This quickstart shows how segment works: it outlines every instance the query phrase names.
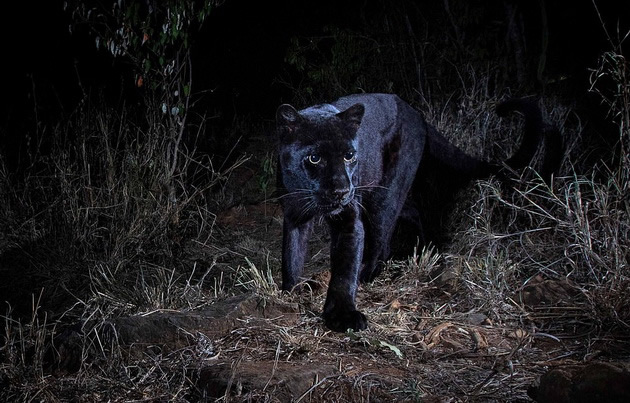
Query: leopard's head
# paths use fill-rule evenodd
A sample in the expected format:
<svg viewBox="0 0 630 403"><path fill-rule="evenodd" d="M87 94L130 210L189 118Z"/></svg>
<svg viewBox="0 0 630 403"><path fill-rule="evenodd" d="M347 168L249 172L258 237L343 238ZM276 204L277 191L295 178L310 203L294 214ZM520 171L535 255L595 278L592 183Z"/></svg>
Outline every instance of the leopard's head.
<svg viewBox="0 0 630 403"><path fill-rule="evenodd" d="M356 104L341 112L330 105L323 105L309 108L299 112L291 106L286 104L279 107L276 114L279 139L279 157L282 182L287 192L287 196L293 204L297 203L302 214L306 215L339 213L346 206L353 202L358 181L358 165L361 157L358 142L357 134L364 112L364 105Z"/></svg>

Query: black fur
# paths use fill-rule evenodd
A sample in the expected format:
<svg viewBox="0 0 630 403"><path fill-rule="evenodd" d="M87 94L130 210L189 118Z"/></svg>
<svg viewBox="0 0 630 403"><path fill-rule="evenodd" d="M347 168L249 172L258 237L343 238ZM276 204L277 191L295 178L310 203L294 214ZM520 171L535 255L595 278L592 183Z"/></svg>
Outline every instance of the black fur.
<svg viewBox="0 0 630 403"><path fill-rule="evenodd" d="M326 325L335 331L360 330L367 328L367 318L356 309L355 297L359 281L371 281L381 270L384 261L390 257L390 244L398 219L405 218L416 225L422 242L428 242L439 233L439 223L427 225L435 215L427 197L431 189L456 191L471 180L501 173L501 166L473 158L451 144L414 109L395 95L383 94L359 94L341 98L330 104L323 104L297 111L289 105L281 105L277 112L279 143L279 160L278 179L284 216L283 233L282 290L292 290L301 276L314 219L323 216L331 229L331 277L323 313ZM529 100L512 100L499 106L497 112L501 114L516 110L526 115L525 134L518 150L505 164L516 170L529 164L541 141L544 127L540 110ZM552 158L543 164L548 171L556 167ZM428 173L438 176L437 182L427 185ZM558 144L549 140L550 148Z"/></svg>

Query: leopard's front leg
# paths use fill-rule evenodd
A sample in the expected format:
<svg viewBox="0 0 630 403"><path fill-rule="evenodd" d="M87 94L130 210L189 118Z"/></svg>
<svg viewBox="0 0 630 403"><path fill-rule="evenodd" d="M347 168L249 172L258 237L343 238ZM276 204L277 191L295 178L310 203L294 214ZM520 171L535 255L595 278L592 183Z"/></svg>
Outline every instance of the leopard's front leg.
<svg viewBox="0 0 630 403"><path fill-rule="evenodd" d="M283 223L283 241L282 264L282 290L291 291L296 284L300 281L308 249L308 241L312 228L312 220L295 226L286 216Z"/></svg>
<svg viewBox="0 0 630 403"><path fill-rule="evenodd" d="M367 329L367 319L365 315L356 309L355 300L364 244L364 229L357 206L353 204L346 207L340 214L332 216L327 219L331 232L331 274L326 301L324 307L323 316L326 326L332 330L343 332L349 329L357 331Z"/></svg>

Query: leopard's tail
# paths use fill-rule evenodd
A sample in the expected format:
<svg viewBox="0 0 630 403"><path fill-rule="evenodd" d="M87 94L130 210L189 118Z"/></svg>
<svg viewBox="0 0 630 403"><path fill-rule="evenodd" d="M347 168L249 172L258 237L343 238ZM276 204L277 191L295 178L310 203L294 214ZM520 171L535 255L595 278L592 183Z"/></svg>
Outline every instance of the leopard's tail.
<svg viewBox="0 0 630 403"><path fill-rule="evenodd" d="M544 153L539 173L543 179L549 182L553 174L559 169L564 153L564 148L560 131L554 126L548 125L543 119L541 110L532 98L512 98L497 105L496 111L498 115L504 117L513 112L519 112L525 117L524 132L521 142L514 155L505 161L506 165L515 170L519 170L529 165L532 161L539 148L544 144Z"/></svg>

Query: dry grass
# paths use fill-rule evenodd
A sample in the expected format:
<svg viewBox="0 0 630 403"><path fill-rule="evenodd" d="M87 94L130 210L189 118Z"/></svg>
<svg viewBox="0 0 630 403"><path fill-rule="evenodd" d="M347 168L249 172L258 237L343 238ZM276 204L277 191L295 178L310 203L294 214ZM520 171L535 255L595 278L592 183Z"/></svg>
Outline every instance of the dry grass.
<svg viewBox="0 0 630 403"><path fill-rule="evenodd" d="M566 363L627 358L630 353L630 304L626 295L630 282L630 225L629 88L620 86L621 92L604 94L619 132L619 152L612 158L586 170L575 162L582 152L580 138L583 127L568 108L550 101L543 107L550 120L561 123L569 153L551 186L529 171L509 191L491 180L477 182L463 193L461 206L447 225L454 241L439 251L431 247L416 251L406 260L388 262L384 275L359 291L358 304L371 320L367 332L341 334L327 331L319 315L325 299L326 235L322 230L313 242L311 270L317 272L301 293L285 294L278 292L281 221L270 203L210 212L212 189L227 178L191 154L182 155L182 173L165 181L173 166L164 164L165 145L155 129L140 129L114 113L87 111L58 133L57 153L44 171L31 170L19 181L9 175L0 159L0 215L7 230L0 232L0 255L14 249L24 251L28 272L43 287L42 298L20 300L27 314L7 310L0 353L0 399L7 401L283 401L283 380L305 368L327 368L327 375L314 377L310 386L294 396L295 401L528 401L527 388L546 369ZM300 308L297 321L286 323L277 318L238 317L238 325L219 335L178 328L187 346L174 348L155 343L148 346L124 343L110 323L120 317L148 317L155 313L196 312L242 292L257 295L262 304L293 303ZM518 120L500 121L492 111L500 97L489 93L486 75L463 74L461 95L440 105L428 104L428 118L466 149L499 159L509 155L519 128ZM202 371L221 365L231 373L218 395L198 387ZM50 359L63 348L56 336L74 334L78 366L70 369ZM608 54L596 76L626 80L627 64ZM242 375L253 367L265 377L263 383L253 385ZM194 187L186 171L206 178ZM171 184L178 188L178 202L169 199ZM233 181L244 192L236 171L225 186ZM49 255L48 250L62 251L63 256ZM8 262L18 268L23 259ZM225 224L215 229L215 220Z"/></svg>

